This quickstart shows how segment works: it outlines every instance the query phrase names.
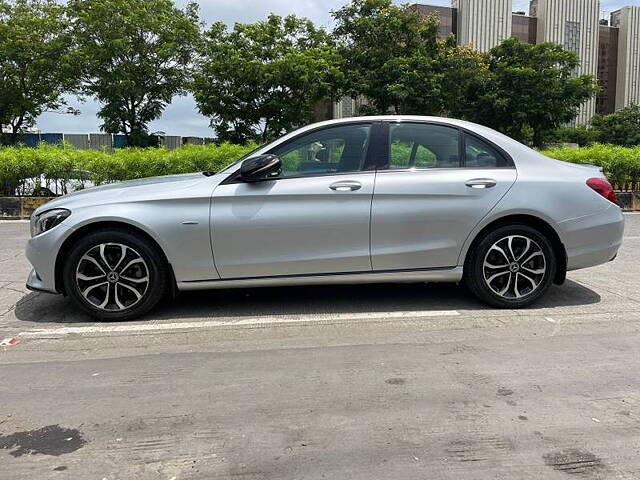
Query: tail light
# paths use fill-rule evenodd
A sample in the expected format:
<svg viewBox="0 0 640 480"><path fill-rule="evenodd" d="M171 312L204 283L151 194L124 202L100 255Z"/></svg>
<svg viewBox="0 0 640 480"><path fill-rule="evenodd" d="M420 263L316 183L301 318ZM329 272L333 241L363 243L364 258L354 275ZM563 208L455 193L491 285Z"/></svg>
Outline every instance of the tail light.
<svg viewBox="0 0 640 480"><path fill-rule="evenodd" d="M617 205L618 203L614 190L612 186L607 180L600 178L589 178L586 183L589 187L608 200Z"/></svg>

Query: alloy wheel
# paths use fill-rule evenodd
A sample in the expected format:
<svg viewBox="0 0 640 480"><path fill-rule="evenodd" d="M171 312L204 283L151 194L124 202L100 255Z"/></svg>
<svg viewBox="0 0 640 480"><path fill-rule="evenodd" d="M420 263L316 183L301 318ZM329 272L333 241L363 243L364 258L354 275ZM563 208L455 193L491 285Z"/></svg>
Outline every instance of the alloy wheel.
<svg viewBox="0 0 640 480"><path fill-rule="evenodd" d="M543 281L547 270L547 261L543 250L533 239L520 235L510 235L499 240L492 245L485 256L483 264L484 281L491 291L503 298L519 300L530 295L539 288Z"/></svg>
<svg viewBox="0 0 640 480"><path fill-rule="evenodd" d="M150 281L149 269L146 262L136 250L126 245L118 243L102 243L91 248L79 260L76 270L76 283L79 291L86 301L94 307L106 311L121 311L129 309L139 303L143 298L149 287Z"/></svg>

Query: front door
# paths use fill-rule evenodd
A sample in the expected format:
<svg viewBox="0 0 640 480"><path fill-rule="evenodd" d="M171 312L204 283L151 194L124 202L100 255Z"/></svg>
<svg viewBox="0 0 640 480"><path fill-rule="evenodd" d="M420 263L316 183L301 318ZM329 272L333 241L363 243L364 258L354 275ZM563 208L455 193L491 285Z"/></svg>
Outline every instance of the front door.
<svg viewBox="0 0 640 480"><path fill-rule="evenodd" d="M281 172L276 176L260 182L246 183L237 178L224 182L214 190L211 206L211 234L215 265L222 279L230 279L371 271L369 244L370 211L376 172L362 171L369 145L372 127L370 123L355 123L340 126L324 127L293 138L268 152L280 156L283 166Z"/></svg>
<svg viewBox="0 0 640 480"><path fill-rule="evenodd" d="M404 122L389 124L389 151L388 160L377 173L374 198L372 205L371 250L373 271L457 267L463 245L470 232L507 192L516 180L516 171L507 155L484 140L454 127L436 124Z"/></svg>

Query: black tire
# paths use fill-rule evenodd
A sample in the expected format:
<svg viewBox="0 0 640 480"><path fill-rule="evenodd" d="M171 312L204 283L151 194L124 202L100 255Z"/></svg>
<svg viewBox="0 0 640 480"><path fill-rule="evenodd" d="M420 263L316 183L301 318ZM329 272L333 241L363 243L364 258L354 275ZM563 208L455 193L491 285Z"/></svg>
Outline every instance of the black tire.
<svg viewBox="0 0 640 480"><path fill-rule="evenodd" d="M464 273L464 282L471 292L483 302L491 306L501 308L521 308L531 305L543 296L551 285L556 274L557 261L552 244L541 232L527 225L504 225L485 234L474 242L465 262ZM528 262L524 262L531 256L525 252L518 260L518 255L528 246L532 248L534 254L538 248L545 258L537 254ZM488 265L498 265L497 259L504 258L505 264L495 269L485 266L485 258ZM506 248L506 259L500 250L509 245L509 237L513 237L511 249ZM542 261L544 261L544 273L530 274L542 271ZM534 242L529 245L525 239ZM515 284L508 283L515 279ZM512 265L517 262L518 268ZM534 287L537 280L539 285ZM523 295L518 299L517 294ZM492 282L487 281L494 277Z"/></svg>
<svg viewBox="0 0 640 480"><path fill-rule="evenodd" d="M94 232L78 240L71 248L63 266L63 280L66 292L76 305L92 316L102 321L123 321L137 318L147 313L158 304L168 290L170 276L168 266L157 246L141 235L125 230L111 229ZM119 272L123 277L108 280L107 275L132 263L131 267ZM104 294L107 303L102 309L98 303L101 298L94 299ZM104 273L105 284L91 289L87 287L102 282L99 277ZM117 252L122 252L122 263L115 265ZM96 277L89 277L85 271L93 267ZM97 278L89 282L75 278L78 273L84 278ZM85 255L97 258L97 262L89 262ZM100 255L100 245L104 245L104 257ZM104 266L104 258L111 261ZM105 271L114 266L110 273ZM137 261L138 256L144 263Z"/></svg>

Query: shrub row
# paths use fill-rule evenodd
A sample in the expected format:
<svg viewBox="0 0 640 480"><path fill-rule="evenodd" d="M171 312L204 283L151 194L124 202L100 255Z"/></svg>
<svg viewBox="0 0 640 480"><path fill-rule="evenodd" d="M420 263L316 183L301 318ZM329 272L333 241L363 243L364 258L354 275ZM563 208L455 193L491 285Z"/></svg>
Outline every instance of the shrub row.
<svg viewBox="0 0 640 480"><path fill-rule="evenodd" d="M71 190L82 187L88 182L99 184L153 176L210 170L218 171L254 149L256 145L241 146L230 144L199 146L188 146L175 150L160 148L137 148L117 150L113 153L79 150L66 146L61 147L42 144L37 148L15 147L0 148L0 188L6 196L16 193L23 195L31 194L35 185L39 185L43 177L47 186L57 193L66 193ZM543 152L547 156L560 160L580 164L591 164L603 167L605 174L619 189L626 190L640 188L640 147L629 148L607 145L596 144L590 147L550 149Z"/></svg>
<svg viewBox="0 0 640 480"><path fill-rule="evenodd" d="M16 147L0 148L0 187L7 196L13 191L21 195L31 194L34 185L39 185L43 177L48 188L59 193L66 193L70 190L83 187L85 183L101 184L144 177L203 171L218 171L254 149L256 145L240 146L226 143L221 145L189 146L174 150L162 148L132 148L116 150L112 153L74 149L68 145L56 146L41 144L38 148Z"/></svg>
<svg viewBox="0 0 640 480"><path fill-rule="evenodd" d="M546 156L571 163L596 165L602 167L607 178L618 190L637 190L640 186L640 146L629 148L611 145L595 144L589 147L577 148L561 148L542 151Z"/></svg>

